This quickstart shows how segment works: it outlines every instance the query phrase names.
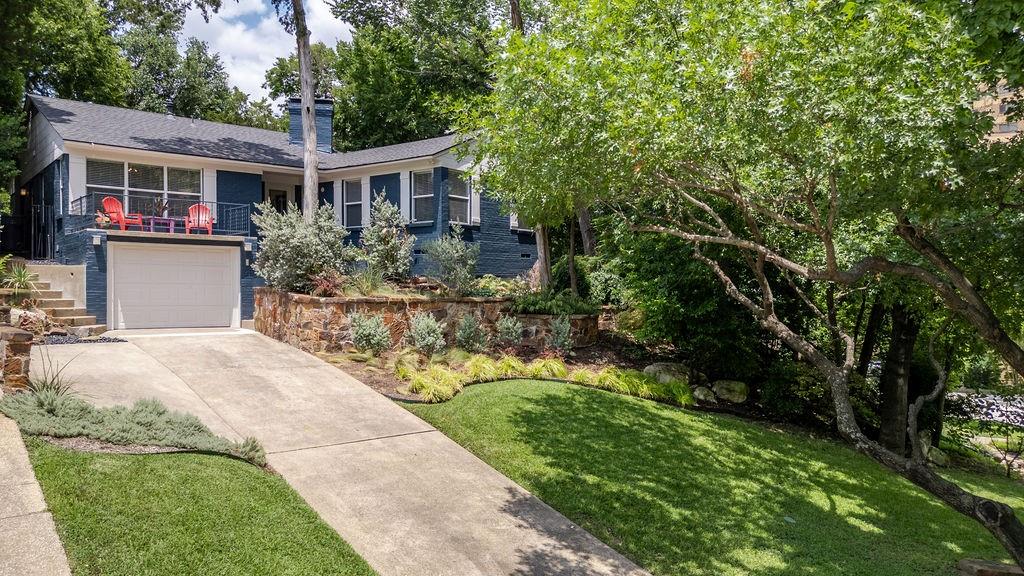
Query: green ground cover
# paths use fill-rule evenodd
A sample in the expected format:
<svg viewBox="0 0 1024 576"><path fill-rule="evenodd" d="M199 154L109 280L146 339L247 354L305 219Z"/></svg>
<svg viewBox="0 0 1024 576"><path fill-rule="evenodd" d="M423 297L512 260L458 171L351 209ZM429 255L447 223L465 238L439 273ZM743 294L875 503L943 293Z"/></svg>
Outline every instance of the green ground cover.
<svg viewBox="0 0 1024 576"><path fill-rule="evenodd" d="M281 478L249 464L224 457L193 454L173 454L141 456L71 452L27 436L28 452L76 576L100 574L111 576L206 574L222 576L245 575L302 575L363 576L375 573Z"/></svg>
<svg viewBox="0 0 1024 576"><path fill-rule="evenodd" d="M800 574L886 576L954 574L953 563L964 557L1006 559L1001 546L976 523L953 512L931 496L840 443L777 430L726 416L689 412L643 400L571 385L531 381L512 381L470 386L448 403L405 406L610 545L659 576ZM1024 484L999 477L952 471L950 475L971 489L1024 510Z"/></svg>

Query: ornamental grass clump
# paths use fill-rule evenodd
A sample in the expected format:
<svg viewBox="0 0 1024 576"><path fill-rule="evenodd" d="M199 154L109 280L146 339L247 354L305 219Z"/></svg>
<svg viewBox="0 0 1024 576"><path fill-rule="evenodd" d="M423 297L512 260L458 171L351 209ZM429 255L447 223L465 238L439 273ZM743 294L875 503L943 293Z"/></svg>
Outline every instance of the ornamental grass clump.
<svg viewBox="0 0 1024 576"><path fill-rule="evenodd" d="M526 376L527 372L526 365L522 360L515 356L509 355L503 355L497 362L497 368L502 378L513 378Z"/></svg>
<svg viewBox="0 0 1024 576"><path fill-rule="evenodd" d="M501 369L499 362L483 354L476 354L464 363L461 369L469 382L485 382L497 380L505 377Z"/></svg>
<svg viewBox="0 0 1024 576"><path fill-rule="evenodd" d="M351 317L351 330L353 345L362 352L369 352L379 356L391 347L391 332L385 323L382 315L367 315L355 313Z"/></svg>
<svg viewBox="0 0 1024 576"><path fill-rule="evenodd" d="M488 335L478 318L475 315L469 314L462 317L456 330L455 339L457 346L462 349L472 353L477 353L486 349L488 342Z"/></svg>
<svg viewBox="0 0 1024 576"><path fill-rule="evenodd" d="M405 337L410 346L429 357L444 350L446 345L443 326L432 314L420 312L412 316Z"/></svg>
<svg viewBox="0 0 1024 576"><path fill-rule="evenodd" d="M568 369L564 362L559 358L538 358L526 366L524 375L530 378L537 378L541 379L545 378L562 379L566 379L569 373Z"/></svg>
<svg viewBox="0 0 1024 576"><path fill-rule="evenodd" d="M466 381L464 376L458 372L439 364L432 364L426 370L418 371L412 375L407 390L412 393L418 394L425 402L432 403L442 402L452 399L462 388Z"/></svg>

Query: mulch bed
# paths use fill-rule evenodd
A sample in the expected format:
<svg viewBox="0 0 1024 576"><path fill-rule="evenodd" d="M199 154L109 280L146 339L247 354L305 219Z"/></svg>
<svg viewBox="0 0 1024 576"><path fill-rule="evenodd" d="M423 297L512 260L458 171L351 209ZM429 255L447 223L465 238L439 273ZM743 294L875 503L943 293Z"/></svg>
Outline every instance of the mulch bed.
<svg viewBox="0 0 1024 576"><path fill-rule="evenodd" d="M647 347L616 332L602 330L599 334L598 341L593 345L577 349L568 357L563 359L570 369L583 368L598 370L610 366L640 370L653 362L679 361L670 347ZM390 362L377 360L366 363L347 359L343 353L324 353L319 355L323 359L341 369L379 393L393 399L399 400L416 401L420 398L416 395L404 394L399 390L408 384L398 379L390 368ZM546 356L545 351L529 347L518 347L508 351L527 363L537 358ZM493 356L497 357L501 354L496 352Z"/></svg>

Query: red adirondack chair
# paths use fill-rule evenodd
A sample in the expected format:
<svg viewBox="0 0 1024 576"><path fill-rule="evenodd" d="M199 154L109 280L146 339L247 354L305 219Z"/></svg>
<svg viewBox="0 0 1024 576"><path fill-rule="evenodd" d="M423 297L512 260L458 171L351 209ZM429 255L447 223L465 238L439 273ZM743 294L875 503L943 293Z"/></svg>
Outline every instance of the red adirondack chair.
<svg viewBox="0 0 1024 576"><path fill-rule="evenodd" d="M193 204L188 209L188 213L185 224L186 234L190 234L192 229L200 230L205 229L210 236L212 234L213 219L209 207L201 204Z"/></svg>
<svg viewBox="0 0 1024 576"><path fill-rule="evenodd" d="M134 213L125 214L121 202L117 198L108 196L102 199L103 210L109 219L111 224L119 226L122 231L126 230L127 226L138 226L141 230L143 226L142 214Z"/></svg>

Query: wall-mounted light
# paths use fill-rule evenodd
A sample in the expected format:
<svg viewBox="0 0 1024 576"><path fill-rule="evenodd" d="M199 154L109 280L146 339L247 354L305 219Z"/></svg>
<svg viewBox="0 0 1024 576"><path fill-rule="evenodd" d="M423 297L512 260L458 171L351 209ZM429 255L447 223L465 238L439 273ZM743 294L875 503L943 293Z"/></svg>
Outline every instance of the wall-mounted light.
<svg viewBox="0 0 1024 576"><path fill-rule="evenodd" d="M252 252L252 243L248 241L244 241L244 250L247 252Z"/></svg>
<svg viewBox="0 0 1024 576"><path fill-rule="evenodd" d="M101 240L100 236L97 235L92 237L92 245L96 246L100 246L101 244Z"/></svg>
<svg viewBox="0 0 1024 576"><path fill-rule="evenodd" d="M23 197L28 195L28 190L25 188L21 188L19 191L20 196L24 196Z"/></svg>

